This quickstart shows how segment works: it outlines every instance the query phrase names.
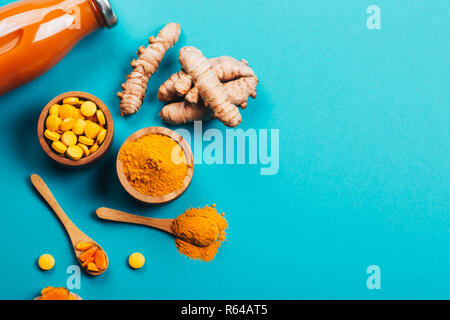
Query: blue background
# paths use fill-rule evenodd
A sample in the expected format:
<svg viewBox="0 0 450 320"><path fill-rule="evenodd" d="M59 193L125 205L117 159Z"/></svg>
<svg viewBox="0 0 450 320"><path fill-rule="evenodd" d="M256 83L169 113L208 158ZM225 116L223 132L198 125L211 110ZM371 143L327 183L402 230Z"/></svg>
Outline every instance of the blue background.
<svg viewBox="0 0 450 320"><path fill-rule="evenodd" d="M36 172L43 177L62 206L80 228L104 246L110 258L110 270L97 279L82 275L82 290L73 290L86 299L315 299L332 298L347 299L450 298L449 220L450 196L449 153L449 35L450 3L446 1L316 1L278 0L179 1L111 0L120 21L116 28L97 32L86 38L57 66L39 79L0 98L2 114L0 121L0 158L2 214L1 233L0 299L32 299L45 285L66 286L66 267L76 263L69 241L61 225L30 186L29 175ZM258 99L249 101L241 128L280 129L280 170L276 176L261 176L257 165L197 165L191 187L180 199L163 207L151 208L138 204L122 190L115 171L115 158L123 140L140 128L162 124L157 115L162 105L156 98L156 92L161 83L179 69L177 51L184 45L197 46L208 57L227 55L247 59L259 76ZM71 171L55 166L41 150L36 134L37 119L44 105L58 94L73 90L87 91L100 97L112 110L116 129L114 144L108 156L93 169ZM197 262L179 255L171 237L161 232L138 226L101 222L94 215L95 208L104 206L158 218L173 218L188 208L213 203L226 213L230 225L229 238L212 263ZM183 27L181 39L165 58L158 73L152 78L147 98L140 112L131 118L120 118L116 95L138 49L167 22L176 21ZM372 4L381 6L382 30L368 30L366 8ZM381 267L381 290L368 290L366 269L370 264ZM51 272L40 272L35 262L42 253L51 253L56 259L56 266ZM126 258L134 251L141 251L147 259L145 268L135 271L129 269ZM221 123L213 120L204 127L226 129Z"/></svg>

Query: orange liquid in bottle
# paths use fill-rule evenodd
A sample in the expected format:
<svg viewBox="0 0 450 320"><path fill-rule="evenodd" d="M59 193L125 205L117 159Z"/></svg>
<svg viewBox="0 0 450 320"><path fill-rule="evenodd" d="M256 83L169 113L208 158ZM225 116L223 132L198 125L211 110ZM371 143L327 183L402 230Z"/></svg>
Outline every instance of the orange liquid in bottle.
<svg viewBox="0 0 450 320"><path fill-rule="evenodd" d="M116 23L115 17L112 11L108 12L109 4L107 0L22 0L0 8L0 96L25 83L43 74L56 64L83 38L95 30L106 26L111 27Z"/></svg>

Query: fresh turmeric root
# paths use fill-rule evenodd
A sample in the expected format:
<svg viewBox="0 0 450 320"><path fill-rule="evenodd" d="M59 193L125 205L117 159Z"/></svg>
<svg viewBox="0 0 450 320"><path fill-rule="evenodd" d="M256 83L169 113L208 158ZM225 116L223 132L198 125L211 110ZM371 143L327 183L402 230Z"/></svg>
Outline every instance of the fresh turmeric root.
<svg viewBox="0 0 450 320"><path fill-rule="evenodd" d="M197 88L205 106L209 108L214 112L214 116L223 122L227 127L235 127L239 125L242 119L238 108L236 105L232 104L223 86L218 77L217 73L212 68L210 63L203 55L200 50L193 47L185 47L180 50L179 56L179 60L182 68L186 73L190 75L194 84Z"/></svg>
<svg viewBox="0 0 450 320"><path fill-rule="evenodd" d="M176 73L169 77L169 79L162 84L158 91L158 100L165 102L170 102L182 99L189 91L193 86L191 77L183 71L178 71L180 72Z"/></svg>
<svg viewBox="0 0 450 320"><path fill-rule="evenodd" d="M250 76L231 81L223 84L224 87L232 103L239 106L243 109L245 109L247 105L247 101L250 96L254 99L256 98L256 88L258 84L258 78L255 76ZM199 99L198 90L195 86L186 94L185 99L186 101L192 104L199 104Z"/></svg>
<svg viewBox="0 0 450 320"><path fill-rule="evenodd" d="M205 121L211 119L214 115L212 111L203 105L202 101L199 101L198 96L191 98L195 99L194 103L188 102L188 96L185 97L186 101L177 102L166 105L161 111L160 114L161 119L165 122L172 125L182 124L200 120ZM258 83L258 80L256 76L243 78L225 83L223 86L231 102L236 105L240 105L243 109L246 107L249 96L256 98L256 87ZM196 90L192 89L188 92L199 92Z"/></svg>
<svg viewBox="0 0 450 320"><path fill-rule="evenodd" d="M254 76L254 71L248 66L248 62L244 60L238 61L238 60L228 56L224 56L220 57L214 58L208 60L221 82L225 82L241 78ZM184 98L193 87L192 78L183 70L174 74L159 88L158 95L158 100L165 102L172 102Z"/></svg>
<svg viewBox="0 0 450 320"><path fill-rule="evenodd" d="M185 101L175 102L164 106L160 113L160 116L163 121L168 124L173 125L183 124L195 121L204 121L212 119L214 115L213 111L206 107L202 104L191 104Z"/></svg>
<svg viewBox="0 0 450 320"><path fill-rule="evenodd" d="M120 104L121 116L135 114L140 108L144 100L149 79L157 70L166 52L178 41L181 30L179 25L176 23L169 23L159 32L156 38L152 36L149 39L149 46L145 47L144 46L140 47L138 52L139 58L130 62L134 70L127 76L127 80L122 86L123 91L117 94L121 102Z"/></svg>

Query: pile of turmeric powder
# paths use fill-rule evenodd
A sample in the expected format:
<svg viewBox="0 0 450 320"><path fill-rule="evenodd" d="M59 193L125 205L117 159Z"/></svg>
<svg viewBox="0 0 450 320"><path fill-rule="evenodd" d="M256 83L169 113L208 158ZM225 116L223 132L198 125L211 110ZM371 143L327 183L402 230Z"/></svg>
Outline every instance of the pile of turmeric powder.
<svg viewBox="0 0 450 320"><path fill-rule="evenodd" d="M46 287L41 291L41 295L38 300L81 300L80 296L75 295L72 293L67 289L63 287L58 288L52 287Z"/></svg>
<svg viewBox="0 0 450 320"><path fill-rule="evenodd" d="M226 230L228 226L226 219L224 217L224 213L219 214L214 205L201 208L193 208L189 209L184 213L176 218L172 224L171 229L176 236L175 243L180 253L185 255L191 258L206 261L211 261L215 256L222 242L226 240Z"/></svg>
<svg viewBox="0 0 450 320"><path fill-rule="evenodd" d="M123 170L126 177L135 190L143 194L151 196L161 196L169 194L183 186L183 182L187 174L188 166L184 152L177 142L167 136L159 134L149 134L124 144L119 153L119 159L123 165Z"/></svg>

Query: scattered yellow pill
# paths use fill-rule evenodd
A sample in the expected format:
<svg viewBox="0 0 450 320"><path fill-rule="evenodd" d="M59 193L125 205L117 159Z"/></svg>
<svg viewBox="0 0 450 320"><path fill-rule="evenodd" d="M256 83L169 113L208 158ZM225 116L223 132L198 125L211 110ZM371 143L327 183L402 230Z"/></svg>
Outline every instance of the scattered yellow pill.
<svg viewBox="0 0 450 320"><path fill-rule="evenodd" d="M78 139L75 133L71 131L67 131L63 133L61 137L61 142L65 144L67 147L72 146L76 144Z"/></svg>
<svg viewBox="0 0 450 320"><path fill-rule="evenodd" d="M59 114L61 119L63 120L69 118L73 118L74 114L74 107L71 105L67 104L63 104L59 109Z"/></svg>
<svg viewBox="0 0 450 320"><path fill-rule="evenodd" d="M90 153L89 148L85 145L81 143L77 144L83 151L84 156L87 157L91 154Z"/></svg>
<svg viewBox="0 0 450 320"><path fill-rule="evenodd" d="M44 135L46 138L52 141L58 141L60 138L60 134L56 133L57 132L50 131L47 129L46 131L45 129Z"/></svg>
<svg viewBox="0 0 450 320"><path fill-rule="evenodd" d="M91 154L94 153L99 149L99 146L96 142L89 150L89 151Z"/></svg>
<svg viewBox="0 0 450 320"><path fill-rule="evenodd" d="M106 129L102 129L98 135L96 140L97 144L101 145L104 141L106 137L107 133L107 130Z"/></svg>
<svg viewBox="0 0 450 320"><path fill-rule="evenodd" d="M49 113L50 115L54 115L58 117L59 117L59 110L60 106L59 104L55 104L50 108Z"/></svg>
<svg viewBox="0 0 450 320"><path fill-rule="evenodd" d="M129 257L128 261L130 266L134 269L138 269L143 267L145 263L145 258L141 253L137 252L134 253L129 256Z"/></svg>
<svg viewBox="0 0 450 320"><path fill-rule="evenodd" d="M72 129L73 132L78 135L82 135L84 132L86 126L86 122L85 121L81 119L77 119L76 121L75 119L75 123Z"/></svg>
<svg viewBox="0 0 450 320"><path fill-rule="evenodd" d="M46 128L51 131L56 131L60 125L61 123L61 119L54 115L51 115L47 117L46 122Z"/></svg>
<svg viewBox="0 0 450 320"><path fill-rule="evenodd" d="M75 123L75 120L72 118L67 118L63 120L59 128L62 132L70 130L74 127Z"/></svg>
<svg viewBox="0 0 450 320"><path fill-rule="evenodd" d="M99 125L91 121L86 121L85 131L84 129L84 131L86 136L91 139L96 139L98 135L102 129Z"/></svg>
<svg viewBox="0 0 450 320"><path fill-rule="evenodd" d="M97 110L96 115L99 125L104 126L106 124L106 120L104 114L101 110Z"/></svg>
<svg viewBox="0 0 450 320"><path fill-rule="evenodd" d="M97 107L96 104L90 101L85 101L81 106L81 112L84 116L89 117L93 116L96 112L97 111Z"/></svg>
<svg viewBox="0 0 450 320"><path fill-rule="evenodd" d="M67 155L68 155L70 159L75 160L80 160L83 156L83 152L82 148L77 145L72 145L68 147L67 151Z"/></svg>
<svg viewBox="0 0 450 320"><path fill-rule="evenodd" d="M79 100L78 98L74 97L69 97L64 99L63 100L63 104L68 104L72 105L76 104Z"/></svg>
<svg viewBox="0 0 450 320"><path fill-rule="evenodd" d="M85 136L80 136L79 138L79 142L87 146L92 146L95 142L94 140L89 138Z"/></svg>
<svg viewBox="0 0 450 320"><path fill-rule="evenodd" d="M41 269L46 271L51 269L53 268L55 264L55 260L53 256L49 254L44 254L40 256L38 260L38 264Z"/></svg>
<svg viewBox="0 0 450 320"><path fill-rule="evenodd" d="M67 148L67 146L63 143L60 141L55 141L52 143L52 147L57 153L64 154L66 152Z"/></svg>

